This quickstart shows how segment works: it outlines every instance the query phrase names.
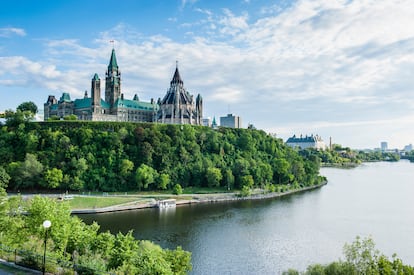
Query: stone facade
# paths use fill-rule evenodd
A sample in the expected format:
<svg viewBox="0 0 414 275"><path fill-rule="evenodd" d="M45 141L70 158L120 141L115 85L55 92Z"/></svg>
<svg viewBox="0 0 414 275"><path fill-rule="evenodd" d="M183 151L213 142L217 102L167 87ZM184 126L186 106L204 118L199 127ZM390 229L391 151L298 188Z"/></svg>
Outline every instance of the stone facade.
<svg viewBox="0 0 414 275"><path fill-rule="evenodd" d="M289 138L286 142L287 145L294 148L304 149L309 148L313 148L319 150L325 150L326 146L324 142L321 137L317 135L315 137L314 135L308 136L303 137L303 136L298 137L294 136Z"/></svg>
<svg viewBox="0 0 414 275"><path fill-rule="evenodd" d="M91 98L85 90L84 98L80 99L71 100L70 95L64 92L58 101L52 94L48 97L47 101L44 105L44 121L48 120L49 118L62 119L66 116L71 115L76 115L78 120L105 121L153 122L179 124L190 124L201 125L202 115L202 99L199 94L194 102L193 97L184 89L183 84L177 67L171 85L171 86L163 100L159 99L157 104L152 98L150 102L142 102L136 94L133 99L125 99L121 89L121 72L118 66L114 49L113 48L107 70L105 76L105 101L101 97L101 81L97 73L94 75L91 81Z"/></svg>
<svg viewBox="0 0 414 275"><path fill-rule="evenodd" d="M178 67L177 66L174 75L170 83L170 87L167 92L163 99L158 101L159 107L157 121L161 123L174 124L185 124L202 125L202 98L200 94L198 94L195 100L193 98L184 87L183 82L179 73Z"/></svg>

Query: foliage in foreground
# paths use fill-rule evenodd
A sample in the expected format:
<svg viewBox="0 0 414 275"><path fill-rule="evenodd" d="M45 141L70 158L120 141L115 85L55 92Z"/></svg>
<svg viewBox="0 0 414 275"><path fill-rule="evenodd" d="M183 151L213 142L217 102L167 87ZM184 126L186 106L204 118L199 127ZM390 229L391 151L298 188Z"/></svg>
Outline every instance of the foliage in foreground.
<svg viewBox="0 0 414 275"><path fill-rule="evenodd" d="M400 259L394 254L391 260L387 257L375 249L375 244L371 238L362 239L358 236L352 244L345 244L343 251L345 257L345 261L336 261L326 265L316 264L308 266L307 271L300 273L297 270L291 269L283 273L285 275L297 275L301 274L306 275L361 275L359 274L368 275L392 275L396 274L401 275L414 275L414 268L408 265L404 265L401 259Z"/></svg>
<svg viewBox="0 0 414 275"><path fill-rule="evenodd" d="M52 224L48 232L47 251L47 256L64 262L70 261L76 266L79 274L100 274L107 272L118 274L185 274L191 270L191 254L180 247L174 250L163 249L159 246L149 241L141 241L135 240L131 231L126 234L119 233L113 236L110 232L99 233L99 224L87 225L75 216L71 216L68 204L43 197L35 197L27 210L26 216L19 212L19 206L22 202L20 197L8 198L2 195L0 205L0 244L5 247L32 252L23 259L23 263L38 269L42 268L33 260L33 255L41 255L44 249L43 242L46 233L42 226L43 220L50 220ZM47 271L55 273L62 267L47 265Z"/></svg>

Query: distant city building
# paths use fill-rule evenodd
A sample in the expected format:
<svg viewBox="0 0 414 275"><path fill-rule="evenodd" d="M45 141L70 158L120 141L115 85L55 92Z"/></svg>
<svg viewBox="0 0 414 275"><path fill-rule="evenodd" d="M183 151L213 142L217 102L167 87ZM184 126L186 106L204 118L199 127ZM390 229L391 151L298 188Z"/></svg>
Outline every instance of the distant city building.
<svg viewBox="0 0 414 275"><path fill-rule="evenodd" d="M203 118L202 121L202 126L211 127L212 125L212 121L210 117L206 118Z"/></svg>
<svg viewBox="0 0 414 275"><path fill-rule="evenodd" d="M293 135L295 136L289 138L286 142L286 145L290 146L290 147L303 149L310 148L314 148L320 150L325 150L326 146L324 142L320 136L316 135L307 136L307 134L304 138L301 134L300 137L296 137L296 135Z"/></svg>
<svg viewBox="0 0 414 275"><path fill-rule="evenodd" d="M412 144L408 144L410 145L406 145L404 148L404 151L409 152L413 150L413 145Z"/></svg>
<svg viewBox="0 0 414 275"><path fill-rule="evenodd" d="M170 84L170 88L163 100L159 99L157 104L152 98L150 102L140 101L136 93L132 100L125 99L121 89L121 73L117 61L114 48L112 51L111 56L106 73L105 82L105 101L101 97L101 81L97 73L94 75L91 81L91 97L87 97L89 92L85 91L84 98L80 99L71 100L69 93L64 92L58 101L54 95L50 95L44 105L44 121L52 117L56 117L61 119L69 115L76 115L79 120L106 121L152 122L158 122L174 124L190 124L201 125L202 111L202 100L201 95L197 96L196 100L184 89L182 80L179 74L177 66L172 80Z"/></svg>
<svg viewBox="0 0 414 275"><path fill-rule="evenodd" d="M228 115L224 117L220 117L220 126L223 127L238 128L242 128L241 123L241 119L239 116L235 116L232 114L228 114Z"/></svg>
<svg viewBox="0 0 414 275"><path fill-rule="evenodd" d="M381 151L387 151L388 149L388 143L386 142L382 142L380 143Z"/></svg>

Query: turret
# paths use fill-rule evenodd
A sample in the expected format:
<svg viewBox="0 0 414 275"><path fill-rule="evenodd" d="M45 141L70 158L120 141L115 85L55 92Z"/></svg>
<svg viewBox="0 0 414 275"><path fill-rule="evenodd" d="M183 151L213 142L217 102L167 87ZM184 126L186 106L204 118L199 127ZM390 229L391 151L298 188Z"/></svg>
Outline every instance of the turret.
<svg viewBox="0 0 414 275"><path fill-rule="evenodd" d="M111 112L112 113L114 113L114 103L120 98L121 92L121 73L117 64L117 61L114 48L113 50L112 48L112 52L108 67L106 74L105 93L105 101L110 104Z"/></svg>
<svg viewBox="0 0 414 275"><path fill-rule="evenodd" d="M101 104L101 94L100 81L99 76L95 73L94 77L92 78L91 85L91 98L92 112L94 113L98 113L100 112Z"/></svg>

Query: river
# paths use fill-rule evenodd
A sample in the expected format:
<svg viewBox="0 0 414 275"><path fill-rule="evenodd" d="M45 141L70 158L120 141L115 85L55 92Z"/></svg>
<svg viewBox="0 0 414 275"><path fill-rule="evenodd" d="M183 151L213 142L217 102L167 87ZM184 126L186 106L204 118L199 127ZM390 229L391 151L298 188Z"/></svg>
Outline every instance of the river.
<svg viewBox="0 0 414 275"><path fill-rule="evenodd" d="M342 257L342 248L345 243L351 243L357 236L373 238L379 250L390 257L394 252L407 264L414 265L414 164L404 161L394 163L382 162L365 164L353 169L321 168L321 174L327 176L328 184L319 189L285 197L258 201L242 201L184 206L166 210L148 209L125 212L80 216L85 222L89 223L95 220L100 224L102 230L110 230L112 233L134 231L134 236L139 239L149 239L165 248L174 248L179 245L192 253L193 274L279 274L291 267L303 272L310 263L329 263Z"/></svg>

